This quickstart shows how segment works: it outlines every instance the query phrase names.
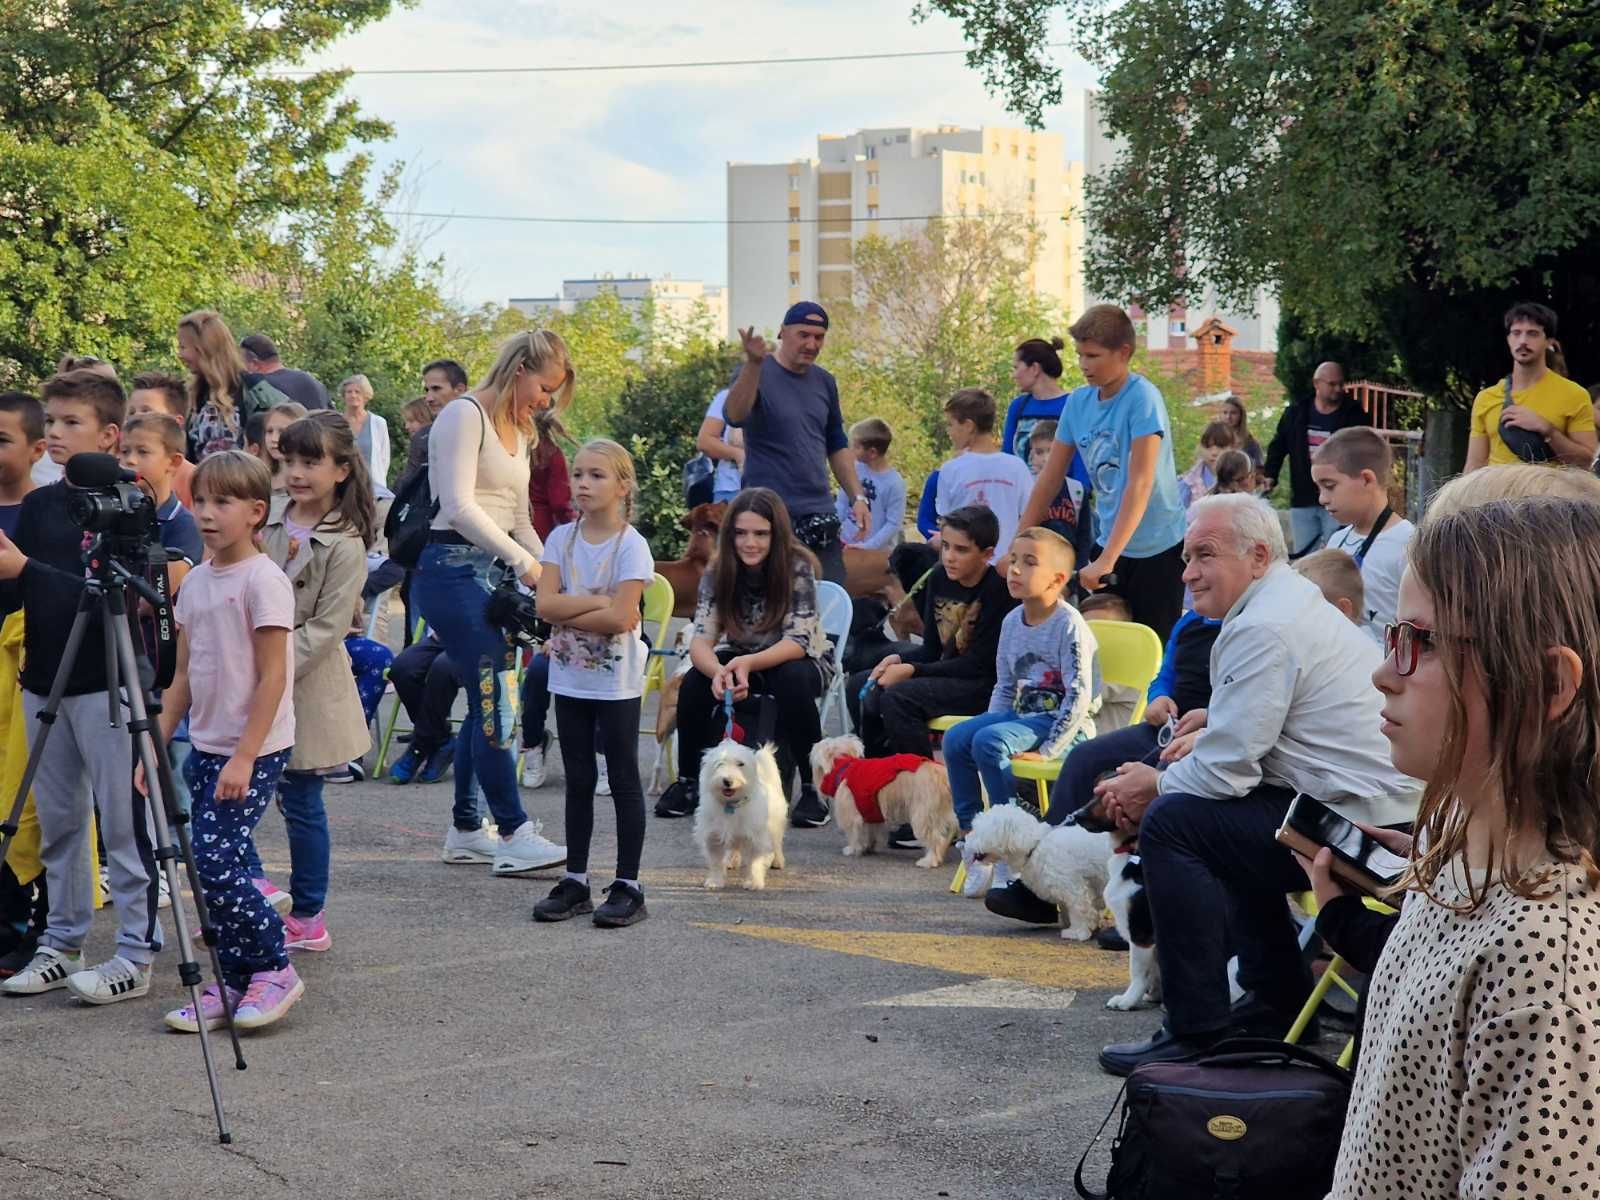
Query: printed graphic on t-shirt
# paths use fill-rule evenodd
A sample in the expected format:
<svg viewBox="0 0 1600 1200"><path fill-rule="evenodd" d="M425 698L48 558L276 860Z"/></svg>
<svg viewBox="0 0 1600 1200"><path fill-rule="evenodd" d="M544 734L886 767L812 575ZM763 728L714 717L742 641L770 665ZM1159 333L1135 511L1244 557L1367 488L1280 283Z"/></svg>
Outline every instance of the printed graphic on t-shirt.
<svg viewBox="0 0 1600 1200"><path fill-rule="evenodd" d="M1110 506L1120 490L1121 465L1117 435L1112 429L1101 429L1093 432L1078 448L1084 459L1097 496L1103 498L1106 505Z"/></svg>
<svg viewBox="0 0 1600 1200"><path fill-rule="evenodd" d="M1014 709L1021 714L1052 714L1060 710L1065 698L1066 690L1063 676L1058 666L1041 655L1029 652L1016 663L1017 694Z"/></svg>
<svg viewBox="0 0 1600 1200"><path fill-rule="evenodd" d="M1011 449L1012 454L1026 463L1030 461L1032 434L1044 418L1025 416L1018 419Z"/></svg>
<svg viewBox="0 0 1600 1200"><path fill-rule="evenodd" d="M556 626L551 636L545 643L545 649L552 662L571 670L588 671L606 675L614 674L623 658L620 638L609 634L578 630L570 626Z"/></svg>
<svg viewBox="0 0 1600 1200"><path fill-rule="evenodd" d="M978 600L936 599L933 606L934 619L940 641L947 649L945 657L955 657L965 654L970 644L981 614L981 604Z"/></svg>
<svg viewBox="0 0 1600 1200"><path fill-rule="evenodd" d="M870 506L875 506L878 498L878 490L874 478L866 472L862 472L857 475L862 493L868 501Z"/></svg>

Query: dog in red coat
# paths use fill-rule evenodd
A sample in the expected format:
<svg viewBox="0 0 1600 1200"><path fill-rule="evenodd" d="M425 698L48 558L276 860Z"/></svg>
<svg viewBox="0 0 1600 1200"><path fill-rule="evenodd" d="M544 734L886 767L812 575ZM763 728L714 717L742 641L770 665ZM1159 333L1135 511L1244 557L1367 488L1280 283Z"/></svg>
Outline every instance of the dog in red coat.
<svg viewBox="0 0 1600 1200"><path fill-rule="evenodd" d="M875 759L864 758L863 742L852 736L823 739L814 745L810 758L816 787L822 794L831 798L834 818L847 840L842 852L849 857L883 850L891 830L908 822L926 851L917 866L930 869L941 864L958 831L945 768L932 760L906 755Z"/></svg>

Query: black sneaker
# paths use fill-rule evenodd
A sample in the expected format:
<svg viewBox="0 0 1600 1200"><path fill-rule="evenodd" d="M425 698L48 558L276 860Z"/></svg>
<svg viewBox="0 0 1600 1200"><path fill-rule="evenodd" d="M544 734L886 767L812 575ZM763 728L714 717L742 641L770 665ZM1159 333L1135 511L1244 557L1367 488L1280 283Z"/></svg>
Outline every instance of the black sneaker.
<svg viewBox="0 0 1600 1200"><path fill-rule="evenodd" d="M985 896L985 907L991 912L1009 918L1040 925L1056 924L1059 919L1057 906L1039 897L1020 880L1013 880L1006 887L989 889Z"/></svg>
<svg viewBox="0 0 1600 1200"><path fill-rule="evenodd" d="M563 878L546 898L536 903L532 915L533 920L540 922L557 922L594 911L589 887L571 878Z"/></svg>
<svg viewBox="0 0 1600 1200"><path fill-rule="evenodd" d="M831 812L826 802L818 793L814 786L807 784L802 787L791 813L791 825L801 828L820 828L826 826L831 820Z"/></svg>
<svg viewBox="0 0 1600 1200"><path fill-rule="evenodd" d="M924 845L916 836L910 824L902 824L889 836L889 845L896 848L909 849L925 849Z"/></svg>
<svg viewBox="0 0 1600 1200"><path fill-rule="evenodd" d="M614 881L606 890L607 899L594 911L593 920L595 925L603 927L624 927L646 919L649 915L642 892L620 881Z"/></svg>
<svg viewBox="0 0 1600 1200"><path fill-rule="evenodd" d="M680 778L672 783L662 794L654 808L655 815L664 818L677 818L689 816L698 808L698 791L695 781Z"/></svg>
<svg viewBox="0 0 1600 1200"><path fill-rule="evenodd" d="M1099 949L1115 952L1127 952L1130 948L1129 944L1113 926L1102 928L1095 933L1092 939Z"/></svg>

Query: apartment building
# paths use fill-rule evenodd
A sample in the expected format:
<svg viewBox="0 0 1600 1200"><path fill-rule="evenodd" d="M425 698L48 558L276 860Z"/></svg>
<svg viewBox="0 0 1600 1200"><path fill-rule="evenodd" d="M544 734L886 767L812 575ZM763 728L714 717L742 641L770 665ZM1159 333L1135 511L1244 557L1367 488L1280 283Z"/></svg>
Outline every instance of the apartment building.
<svg viewBox="0 0 1600 1200"><path fill-rule="evenodd" d="M669 275L656 277L604 274L594 278L564 280L560 295L537 297L512 297L507 304L532 318L550 312L573 312L579 304L609 291L615 293L624 307L637 311L649 300L652 304L658 327L666 330L687 328L698 323L716 338L725 339L729 336L727 289L697 280L676 279Z"/></svg>

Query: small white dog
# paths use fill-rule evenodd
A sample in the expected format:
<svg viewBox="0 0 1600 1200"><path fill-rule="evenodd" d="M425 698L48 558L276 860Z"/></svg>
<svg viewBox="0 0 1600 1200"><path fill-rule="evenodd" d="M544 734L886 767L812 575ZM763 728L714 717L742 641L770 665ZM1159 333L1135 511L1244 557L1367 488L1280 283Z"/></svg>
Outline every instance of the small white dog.
<svg viewBox="0 0 1600 1200"><path fill-rule="evenodd" d="M703 754L699 779L699 800L693 828L709 870L703 886L714 890L725 886L729 869L742 868L742 886L755 890L764 888L768 869L782 870L785 864L782 843L787 821L787 803L773 745L763 746L758 752L730 739Z"/></svg>
<svg viewBox="0 0 1600 1200"><path fill-rule="evenodd" d="M958 831L945 767L933 761L908 755L884 759L863 759L864 744L853 735L823 739L814 745L810 758L816 788L833 799L832 811L846 842L842 854L856 856L883 850L890 832L900 824L909 824L926 851L915 865L928 869L940 865Z"/></svg>

